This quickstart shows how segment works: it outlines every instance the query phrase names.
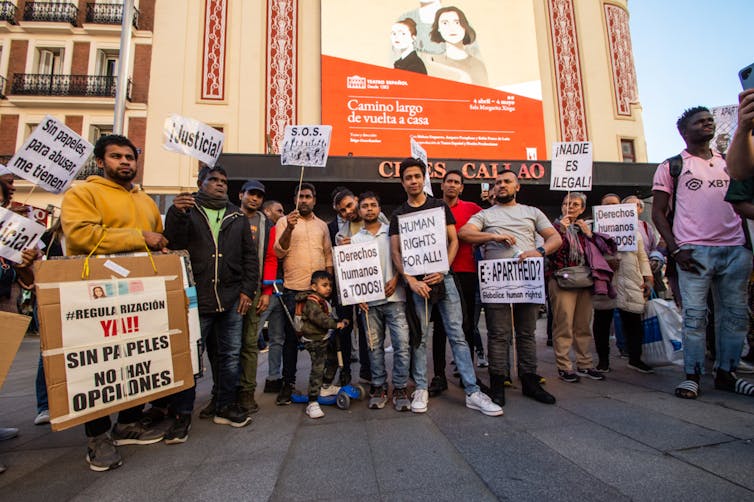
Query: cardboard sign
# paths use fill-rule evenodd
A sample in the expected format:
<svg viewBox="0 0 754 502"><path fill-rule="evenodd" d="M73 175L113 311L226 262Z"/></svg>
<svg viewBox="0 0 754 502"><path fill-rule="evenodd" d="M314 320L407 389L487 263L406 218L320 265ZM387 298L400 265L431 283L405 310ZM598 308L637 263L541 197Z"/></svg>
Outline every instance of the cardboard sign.
<svg viewBox="0 0 754 502"><path fill-rule="evenodd" d="M591 142L557 142L553 144L551 168L550 190L571 191L591 191L592 185L592 147Z"/></svg>
<svg viewBox="0 0 754 502"><path fill-rule="evenodd" d="M618 251L637 251L637 243L636 232L638 228L638 216L636 204L620 204L616 205L593 206L594 226L594 231L606 234L614 240L617 246Z"/></svg>
<svg viewBox="0 0 754 502"><path fill-rule="evenodd" d="M336 274L338 292L342 305L348 305L385 299L383 272L381 266L377 241L373 240L367 243L361 243L337 246L333 250L333 258Z"/></svg>
<svg viewBox="0 0 754 502"><path fill-rule="evenodd" d="M53 430L60 430L188 388L194 384L189 344L187 312L188 302L184 293L180 254L153 255L158 274L154 272L150 259L144 255L112 255L108 257L95 256L89 260L90 274L87 280L81 280L84 257L39 261L35 269L40 321L42 349ZM129 273L126 279L114 279L107 262L116 264Z"/></svg>
<svg viewBox="0 0 754 502"><path fill-rule="evenodd" d="M411 149L411 157L421 160L425 166L429 166L427 154L425 149L415 140L412 137L410 141ZM430 196L434 197L433 191L429 174L428 172L425 172L424 183L423 191Z"/></svg>
<svg viewBox="0 0 754 502"><path fill-rule="evenodd" d="M406 274L414 276L428 274L436 272L447 272L449 269L447 249L447 233L445 211L442 207L435 208L398 216L400 245L404 270Z"/></svg>
<svg viewBox="0 0 754 502"><path fill-rule="evenodd" d="M36 247L38 242L45 230L44 226L28 218L26 218L4 208L0 207L0 256L8 259L16 263L20 263L22 259L21 251L28 248L32 248Z"/></svg>
<svg viewBox="0 0 754 502"><path fill-rule="evenodd" d="M286 126L281 151L281 165L292 165L304 167L325 167L329 153L332 125L290 125Z"/></svg>
<svg viewBox="0 0 754 502"><path fill-rule="evenodd" d="M50 116L46 116L8 163L6 167L15 174L53 193L61 193L68 187L82 166L87 162L93 151L93 146L63 123Z"/></svg>
<svg viewBox="0 0 754 502"><path fill-rule="evenodd" d="M545 304L544 267L543 258L538 258L528 258L522 261L515 259L482 260L478 262L479 290L482 303L524 303Z"/></svg>
<svg viewBox="0 0 754 502"><path fill-rule="evenodd" d="M168 150L190 156L197 159L210 167L215 165L223 149L224 137L223 133L197 120L174 114L165 120L163 130L164 142L163 147Z"/></svg>
<svg viewBox="0 0 754 502"><path fill-rule="evenodd" d="M2 334L0 334L0 389L3 384L22 341L31 320L30 316L23 315L0 311L0 322L3 327Z"/></svg>

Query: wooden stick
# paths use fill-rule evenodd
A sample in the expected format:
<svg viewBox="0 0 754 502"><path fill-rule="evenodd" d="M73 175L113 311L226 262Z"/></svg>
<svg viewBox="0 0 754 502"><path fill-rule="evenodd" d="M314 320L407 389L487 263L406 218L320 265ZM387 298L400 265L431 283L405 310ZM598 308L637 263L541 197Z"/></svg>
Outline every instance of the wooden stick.
<svg viewBox="0 0 754 502"><path fill-rule="evenodd" d="M27 206L28 201L37 186L36 184L33 184L31 189L29 193L27 195L25 200L23 204L25 206Z"/></svg>
<svg viewBox="0 0 754 502"><path fill-rule="evenodd" d="M296 205L295 210L298 211L299 203L299 195L301 188L303 180L304 172L304 167L302 164L299 182L298 189L296 193Z"/></svg>

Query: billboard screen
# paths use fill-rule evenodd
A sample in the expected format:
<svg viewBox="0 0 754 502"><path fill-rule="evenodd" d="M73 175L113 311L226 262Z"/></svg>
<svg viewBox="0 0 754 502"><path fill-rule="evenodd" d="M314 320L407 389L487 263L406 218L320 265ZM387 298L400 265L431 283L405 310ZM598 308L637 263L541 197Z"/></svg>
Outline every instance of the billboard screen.
<svg viewBox="0 0 754 502"><path fill-rule="evenodd" d="M422 145L430 158L521 159L533 160L546 157L542 107L542 95L533 0L462 0L452 1L382 0L326 0L321 6L322 66L322 123L334 126L330 155L379 156L409 156L411 137Z"/></svg>

